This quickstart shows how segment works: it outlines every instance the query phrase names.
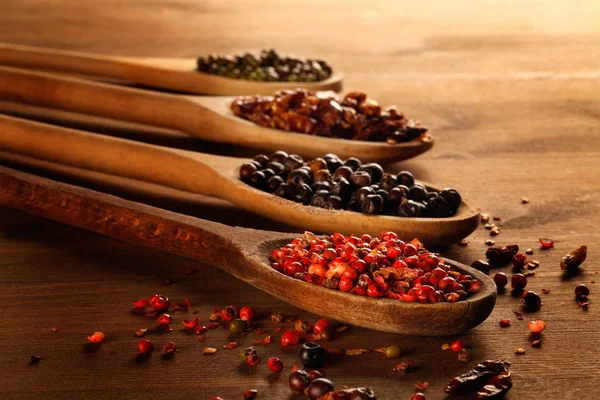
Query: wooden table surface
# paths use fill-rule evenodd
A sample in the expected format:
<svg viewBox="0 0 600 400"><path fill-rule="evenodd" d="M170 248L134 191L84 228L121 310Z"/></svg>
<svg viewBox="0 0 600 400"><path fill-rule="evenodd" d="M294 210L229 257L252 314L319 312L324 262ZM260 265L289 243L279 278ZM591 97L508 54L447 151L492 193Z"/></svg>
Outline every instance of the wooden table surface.
<svg viewBox="0 0 600 400"><path fill-rule="evenodd" d="M362 89L384 104L397 104L406 114L426 122L438 137L430 153L392 168L408 168L420 179L455 187L477 201L484 212L501 217L498 245L517 243L522 249L533 248L540 265L528 282L531 290L551 289L541 310L518 321L512 311L520 310L519 300L506 293L500 294L494 312L484 324L462 336L474 357L467 365L440 346L457 338L404 337L351 327L328 345L343 349L362 347L373 348L399 343L407 353L398 360L385 360L377 353L343 358L325 371L338 386L372 386L380 399L409 399L417 381L428 381L427 399L442 399L444 383L485 359L501 357L511 361L515 384L507 399L596 399L600 380L598 292L600 200L600 7L598 1L456 1L450 2L284 1L232 1L4 0L0 16L0 41L5 42L136 56L192 57L212 52L233 53L270 47L291 53L324 57L346 74L346 90ZM136 328L152 328L154 320L130 314L132 300L159 292L179 300L189 298L203 323L215 306L253 304L261 314L275 311L313 321L318 318L275 299L209 265L131 245L8 209L0 209L0 305L3 317L0 327L0 399L180 399L241 398L246 389L257 388L262 399L295 399L285 382L293 364L298 364L297 347L282 349L278 343L259 347L263 362L253 371L238 367L238 350L221 349L229 340L225 328L209 332L205 344L179 330L178 323L187 314L175 313L174 332L150 337L159 346L171 339L181 348L173 359L162 359L157 351L146 363L136 362ZM238 225L285 229L220 201L170 192L143 185L133 190L117 181L109 184L48 173L53 178L79 184L181 212ZM82 124L23 107L2 103L2 112L42 119L184 147L230 153L231 149L195 142L177 133L93 121ZM483 258L489 233L483 226L472 235L468 247L453 246L442 251L445 256L467 263ZM558 265L562 255L584 243L590 251L580 275L565 280ZM542 348L532 348L526 322L533 317L548 322ZM586 312L574 300L573 289L580 282L590 285L592 303ZM265 363L269 356L280 356L286 366L281 378L270 374ZM108 336L98 350L87 346L85 337L98 329ZM402 376L390 371L399 360L412 361L418 368ZM538 240L541 236L555 240L555 249L540 251ZM259 324L278 340L275 325L266 317ZM205 345L220 348L215 356L202 356ZM258 335L251 334L240 342L247 347ZM499 319L511 319L511 327L500 328ZM41 355L44 359L31 366L30 355ZM527 349L525 355L514 355L515 347ZM522 196L532 200L522 205Z"/></svg>

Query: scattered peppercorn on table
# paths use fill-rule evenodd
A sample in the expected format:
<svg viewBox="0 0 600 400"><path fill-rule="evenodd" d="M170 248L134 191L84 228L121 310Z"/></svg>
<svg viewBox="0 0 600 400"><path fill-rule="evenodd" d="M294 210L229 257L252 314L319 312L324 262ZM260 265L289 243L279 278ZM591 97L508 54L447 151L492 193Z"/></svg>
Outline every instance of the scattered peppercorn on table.
<svg viewBox="0 0 600 400"><path fill-rule="evenodd" d="M523 2L509 6L502 2L484 4L471 0L444 4L353 1L344 5L318 1L236 2L177 0L170 2L10 1L0 17L0 42L132 56L198 58L214 54L232 55L265 49L325 61L344 74L345 91L364 91L384 105L394 104L437 135L433 150L407 162L383 166L386 171L409 171L426 182L441 182L478 202L482 209L482 224L466 241L435 252L486 272L501 286L494 311L485 323L463 335L437 338L398 336L340 324L290 306L210 265L119 241L6 208L0 208L0 304L4 317L0 332L0 373L5 379L0 391L1 399L153 399L243 399L279 399L304 398L289 388L309 388L313 396L331 390L331 385L317 374L295 373L289 385L291 370L326 365L321 370L337 389L369 386L379 399L452 399L470 370L492 379L479 395L487 398L507 392L505 399L596 398L600 358L595 350L600 322L596 308L600 210L598 118L600 5L590 0L578 4ZM26 166L0 153L1 165L196 217L248 227L304 233L254 215L218 200L92 173L75 176L68 169L50 171L44 164ZM90 118L0 101L0 112L186 149L254 157L257 152L201 142L174 131ZM302 344L313 340L327 350L326 361L317 347ZM369 390L355 391L355 398L370 398Z"/></svg>

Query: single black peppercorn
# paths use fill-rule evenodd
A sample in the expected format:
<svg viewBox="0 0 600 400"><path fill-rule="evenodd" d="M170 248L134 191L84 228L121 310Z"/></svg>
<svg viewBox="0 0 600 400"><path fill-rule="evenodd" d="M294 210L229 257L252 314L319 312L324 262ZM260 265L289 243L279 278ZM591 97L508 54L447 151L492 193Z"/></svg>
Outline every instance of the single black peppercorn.
<svg viewBox="0 0 600 400"><path fill-rule="evenodd" d="M327 165L327 169L332 173L333 173L339 168L343 166L343 162L342 164L341 160L332 158L328 159L326 157Z"/></svg>
<svg viewBox="0 0 600 400"><path fill-rule="evenodd" d="M268 179L266 186L266 190L271 193L276 191L282 183L284 183L283 179L280 176L276 175Z"/></svg>
<svg viewBox="0 0 600 400"><path fill-rule="evenodd" d="M290 199L295 195L295 187L292 185L286 183L282 183L275 192L275 195L289 200Z"/></svg>
<svg viewBox="0 0 600 400"><path fill-rule="evenodd" d="M321 169L314 173L314 180L315 182L328 181L330 180L331 174L328 169Z"/></svg>
<svg viewBox="0 0 600 400"><path fill-rule="evenodd" d="M325 208L329 208L328 197L329 199L330 194L329 192L324 190L319 190L321 191L316 191L311 201L311 205L316 207Z"/></svg>
<svg viewBox="0 0 600 400"><path fill-rule="evenodd" d="M403 172L398 173L396 177L399 185L401 185L405 186L409 188L413 186L415 181L413 176L410 172L406 171L401 171Z"/></svg>
<svg viewBox="0 0 600 400"><path fill-rule="evenodd" d="M311 175L305 170L303 169L294 169L288 174L287 179L287 183L295 185L306 184L312 184L312 179Z"/></svg>
<svg viewBox="0 0 600 400"><path fill-rule="evenodd" d="M313 183L312 188L315 193L318 191L325 190L328 192L330 192L331 188L331 186L329 182L327 181L320 181Z"/></svg>
<svg viewBox="0 0 600 400"><path fill-rule="evenodd" d="M522 302L525 308L530 311L535 311L539 309L543 304L541 299L539 295L536 293L532 291L527 291L523 293L522 298Z"/></svg>
<svg viewBox="0 0 600 400"><path fill-rule="evenodd" d="M259 162L263 168L264 167L268 164L269 160L270 161L268 156L264 155L265 154L262 154L255 156L253 160Z"/></svg>
<svg viewBox="0 0 600 400"><path fill-rule="evenodd" d="M422 217L425 207L423 204L415 202L411 200L406 200L401 203L398 208L397 212L398 216L405 217Z"/></svg>
<svg viewBox="0 0 600 400"><path fill-rule="evenodd" d="M427 198L427 191L424 186L419 184L416 184L409 188L408 198L411 200L418 202L422 202L426 200Z"/></svg>
<svg viewBox="0 0 600 400"><path fill-rule="evenodd" d="M272 161L268 163L267 163L265 167L265 168L273 170L276 175L278 175L282 173L284 169L284 165L278 162Z"/></svg>
<svg viewBox="0 0 600 400"><path fill-rule="evenodd" d="M315 400L334 390L334 385L330 380L323 378L317 378L310 383L308 387L306 392L310 399Z"/></svg>
<svg viewBox="0 0 600 400"><path fill-rule="evenodd" d="M430 198L427 202L427 216L435 218L443 218L451 216L454 212L446 201L441 197L434 193L434 196Z"/></svg>
<svg viewBox="0 0 600 400"><path fill-rule="evenodd" d="M332 195L327 198L328 207L326 208L337 209L342 209L343 207L343 202L341 198L337 196L333 195Z"/></svg>
<svg viewBox="0 0 600 400"><path fill-rule="evenodd" d="M311 170L313 174L320 170L325 169L327 169L327 162L322 158L316 158L310 162L309 167Z"/></svg>
<svg viewBox="0 0 600 400"><path fill-rule="evenodd" d="M245 163L241 166L240 171L240 179L243 181L247 182L252 174L258 170L257 166L253 163Z"/></svg>
<svg viewBox="0 0 600 400"><path fill-rule="evenodd" d="M399 205L402 201L403 199L407 199L408 192L408 188L400 185L392 189L388 192L388 198L390 202L396 205Z"/></svg>
<svg viewBox="0 0 600 400"><path fill-rule="evenodd" d="M382 178L384 173L383 169L379 164L375 163L367 163L369 164L364 164L360 167L359 167L357 171L364 171L368 173L371 177L371 182L374 183L378 183Z"/></svg>
<svg viewBox="0 0 600 400"><path fill-rule="evenodd" d="M461 196L455 189L451 188L446 188L440 192L439 196L445 200L450 206L453 211L456 211L460 205L462 201L462 197Z"/></svg>
<svg viewBox="0 0 600 400"><path fill-rule="evenodd" d="M250 185L258 189L263 189L266 185L266 179L265 174L261 171L254 171L250 176L250 177L248 181Z"/></svg>
<svg viewBox="0 0 600 400"><path fill-rule="evenodd" d="M304 183L301 183L303 184L298 185L294 200L301 203L310 204L311 199L313 192L310 186Z"/></svg>
<svg viewBox="0 0 600 400"><path fill-rule="evenodd" d="M353 173L352 173L350 177L350 181L356 189L361 188L371 185L371 178L370 174L366 171L357 171Z"/></svg>
<svg viewBox="0 0 600 400"><path fill-rule="evenodd" d="M272 153L269 158L271 162L277 162L283 165L284 161L288 158L288 153L287 153L284 151L277 151L273 153Z"/></svg>
<svg viewBox="0 0 600 400"><path fill-rule="evenodd" d="M384 202L382 197L376 193L372 195L368 195L361 204L361 209L364 213L371 214L380 214L383 209Z"/></svg>
<svg viewBox="0 0 600 400"><path fill-rule="evenodd" d="M352 157L350 157L344 161L344 165L349 167L354 171L356 171L362 164L362 163L359 159Z"/></svg>
<svg viewBox="0 0 600 400"><path fill-rule="evenodd" d="M386 191L390 191L391 190L398 185L398 181L395 175L390 173L384 173L383 177L380 182L379 184L382 189Z"/></svg>
<svg viewBox="0 0 600 400"><path fill-rule="evenodd" d="M584 284L579 284L575 289L575 295L578 299L583 297L587 297L590 293L590 289Z"/></svg>
<svg viewBox="0 0 600 400"><path fill-rule="evenodd" d="M350 184L347 180L343 178L339 178L333 182L333 185L331 189L332 194L339 197L345 201L349 200L352 193L352 188Z"/></svg>
<svg viewBox="0 0 600 400"><path fill-rule="evenodd" d="M343 178L347 180L348 180L350 176L353 172L351 168L344 166L342 166L337 169L333 175L334 180L335 179Z"/></svg>
<svg viewBox="0 0 600 400"><path fill-rule="evenodd" d="M262 170L263 174L264 174L267 181L272 177L276 175L275 174L273 170L269 168L266 168Z"/></svg>
<svg viewBox="0 0 600 400"><path fill-rule="evenodd" d="M299 352L299 358L303 365L307 369L317 369L322 368L325 364L326 351L318 344L313 342L308 342L303 344Z"/></svg>
<svg viewBox="0 0 600 400"><path fill-rule="evenodd" d="M306 371L302 370L298 370L291 373L288 379L289 386L291 390L298 393L302 393L306 390L309 385L310 381L310 376Z"/></svg>
<svg viewBox="0 0 600 400"><path fill-rule="evenodd" d="M302 166L303 164L303 159L299 156L295 154L291 154L284 160L283 164L285 168L289 170L293 170Z"/></svg>

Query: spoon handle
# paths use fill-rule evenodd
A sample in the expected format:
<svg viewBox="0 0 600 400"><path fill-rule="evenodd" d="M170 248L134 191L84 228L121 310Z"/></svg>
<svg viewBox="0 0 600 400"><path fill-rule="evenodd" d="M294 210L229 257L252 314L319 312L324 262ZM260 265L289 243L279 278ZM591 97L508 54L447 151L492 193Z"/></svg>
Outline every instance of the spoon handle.
<svg viewBox="0 0 600 400"><path fill-rule="evenodd" d="M223 177L217 170L235 165L239 160L226 157L197 153L151 145L123 139L116 138L0 115L0 149L52 162L157 184L190 192L219 197Z"/></svg>
<svg viewBox="0 0 600 400"><path fill-rule="evenodd" d="M120 57L44 48L4 43L0 43L0 64L24 68L42 69L83 74L98 77L103 77L127 80L126 64Z"/></svg>
<svg viewBox="0 0 600 400"><path fill-rule="evenodd" d="M0 67L0 97L7 100L54 108L150 125L176 129L209 140L215 140L214 135L204 134L202 129L197 129L206 119L209 112L186 97L106 84L80 79L24 70L8 67ZM226 133L221 134L226 137Z"/></svg>

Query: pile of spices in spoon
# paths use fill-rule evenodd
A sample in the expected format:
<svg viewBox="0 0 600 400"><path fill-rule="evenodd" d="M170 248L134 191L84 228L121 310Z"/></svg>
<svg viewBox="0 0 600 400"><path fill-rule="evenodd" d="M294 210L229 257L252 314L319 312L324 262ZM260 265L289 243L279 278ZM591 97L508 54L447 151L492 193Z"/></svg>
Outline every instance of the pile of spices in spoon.
<svg viewBox="0 0 600 400"><path fill-rule="evenodd" d="M314 92L301 89L277 91L274 96L244 96L236 98L231 105L231 109L234 114L262 126L311 135L362 141L385 142L392 144L407 142L417 139L428 140L428 129L419 122L407 118L393 106L383 109L377 102L361 92L350 92L342 99L335 93L330 91Z"/></svg>
<svg viewBox="0 0 600 400"><path fill-rule="evenodd" d="M417 183L410 172L403 171L396 174L384 172L382 167L376 163L362 163L358 158L350 158L344 161L334 154L327 154L323 157L306 162L299 156L281 151L277 151L269 156L259 155L249 162L242 165L239 174L241 180L258 189L273 193L280 197L310 206L331 209L342 209L369 214L380 214L404 217L424 217L441 218L453 216L461 205L462 197L455 189L448 188L439 192L427 189L424 185Z"/></svg>
<svg viewBox="0 0 600 400"><path fill-rule="evenodd" d="M434 303L439 302L455 302L464 299L479 289L481 283L469 275L464 275L445 264L439 254L430 252L416 239L409 243L399 240L394 232L382 232L379 238L373 238L369 235L355 236L346 236L336 233L331 236L318 236L306 231L303 236L270 253L270 259L275 270L297 279L328 288L370 297L382 297L408 302Z"/></svg>
<svg viewBox="0 0 600 400"><path fill-rule="evenodd" d="M260 51L258 55L250 53L235 56L213 55L197 58L197 68L200 72L218 75L229 78L259 81L298 82L313 82L327 80L332 75L332 68L327 62L317 59L303 59L279 54L274 49Z"/></svg>

